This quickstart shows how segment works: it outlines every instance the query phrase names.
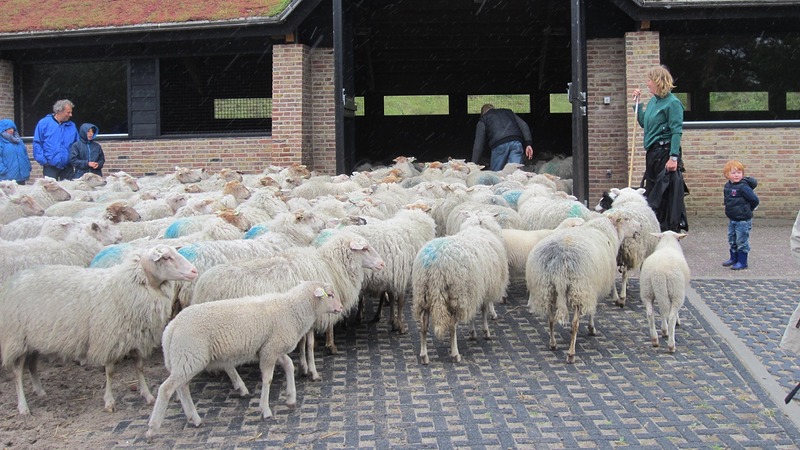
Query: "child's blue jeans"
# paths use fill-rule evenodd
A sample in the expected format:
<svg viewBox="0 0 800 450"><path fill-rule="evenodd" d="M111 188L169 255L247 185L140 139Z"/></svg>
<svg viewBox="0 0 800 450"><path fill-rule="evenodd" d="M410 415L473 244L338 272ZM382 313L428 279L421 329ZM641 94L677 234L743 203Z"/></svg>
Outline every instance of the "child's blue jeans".
<svg viewBox="0 0 800 450"><path fill-rule="evenodd" d="M736 251L744 253L749 253L750 250L749 237L752 226L752 219L740 221L729 220L728 228L728 240L731 251Z"/></svg>

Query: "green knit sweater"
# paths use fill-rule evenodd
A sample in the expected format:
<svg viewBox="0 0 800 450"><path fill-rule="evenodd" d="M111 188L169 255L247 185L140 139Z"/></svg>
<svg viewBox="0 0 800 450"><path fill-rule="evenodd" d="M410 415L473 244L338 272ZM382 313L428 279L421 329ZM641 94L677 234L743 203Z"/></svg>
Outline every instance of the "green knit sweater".
<svg viewBox="0 0 800 450"><path fill-rule="evenodd" d="M669 93L664 97L653 96L648 103L646 109L642 110L642 104L639 105L637 120L644 131L644 139L643 144L646 150L658 141L670 141L670 155L678 155L680 151L683 122L684 107L680 100L673 93Z"/></svg>

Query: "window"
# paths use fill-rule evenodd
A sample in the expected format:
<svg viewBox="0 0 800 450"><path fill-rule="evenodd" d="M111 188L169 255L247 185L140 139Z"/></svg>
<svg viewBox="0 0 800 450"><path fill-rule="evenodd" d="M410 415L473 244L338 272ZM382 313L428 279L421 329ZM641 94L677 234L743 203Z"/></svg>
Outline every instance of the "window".
<svg viewBox="0 0 800 450"><path fill-rule="evenodd" d="M446 95L422 95L420 96L388 96L384 97L384 116L390 116L430 115L449 115L449 97Z"/></svg>
<svg viewBox="0 0 800 450"><path fill-rule="evenodd" d="M53 104L60 99L68 99L75 104L72 120L78 126L86 122L93 123L98 127L100 134L128 133L127 70L127 61L108 61L101 62L34 64L25 64L20 67L20 80L22 111L22 124L17 124L23 136L32 136L39 120L52 112Z"/></svg>
<svg viewBox="0 0 800 450"><path fill-rule="evenodd" d="M271 130L272 102L272 55L254 55L232 55L199 57L167 58L160 60L160 103L161 131L162 135L236 133L247 132L266 132Z"/></svg>
<svg viewBox="0 0 800 450"><path fill-rule="evenodd" d="M687 93L685 121L761 120L800 120L797 94L800 90L800 50L800 34L796 31L783 31L771 29L765 32L759 32L732 34L726 29L716 29L709 23L705 34L691 34L677 30L661 33L661 60L668 65L675 80L676 92Z"/></svg>
<svg viewBox="0 0 800 450"><path fill-rule="evenodd" d="M530 99L530 95L526 94L511 94L507 95L469 95L467 98L467 110L468 114L480 114L482 106L487 103L492 104L497 108L506 108L511 110L518 114L527 114L531 112Z"/></svg>
<svg viewBox="0 0 800 450"><path fill-rule="evenodd" d="M568 98L568 94L562 93L558 94L549 94L549 101L550 113L572 113L572 105Z"/></svg>

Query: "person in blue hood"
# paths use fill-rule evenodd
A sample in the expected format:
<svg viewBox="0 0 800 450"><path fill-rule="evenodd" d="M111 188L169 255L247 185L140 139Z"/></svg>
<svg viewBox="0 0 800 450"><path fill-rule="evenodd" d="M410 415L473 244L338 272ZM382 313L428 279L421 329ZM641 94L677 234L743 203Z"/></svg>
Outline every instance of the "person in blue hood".
<svg viewBox="0 0 800 450"><path fill-rule="evenodd" d="M70 148L69 160L70 164L74 169L74 179L80 178L85 173L90 172L102 176L102 170L105 160L104 153L100 144L94 141L99 131L96 125L89 123L85 123L81 125L79 132L79 140L73 143Z"/></svg>
<svg viewBox="0 0 800 450"><path fill-rule="evenodd" d="M26 147L19 135L16 125L11 119L2 119L0 122L0 180L13 180L22 186L30 178L31 166Z"/></svg>
<svg viewBox="0 0 800 450"><path fill-rule="evenodd" d="M46 116L39 121L35 129L33 143L33 158L43 167L43 175L58 180L67 180L72 179L72 167L69 163L69 151L71 144L78 140L78 129L71 120L74 104L69 100L63 99L57 101L53 107L53 113Z"/></svg>

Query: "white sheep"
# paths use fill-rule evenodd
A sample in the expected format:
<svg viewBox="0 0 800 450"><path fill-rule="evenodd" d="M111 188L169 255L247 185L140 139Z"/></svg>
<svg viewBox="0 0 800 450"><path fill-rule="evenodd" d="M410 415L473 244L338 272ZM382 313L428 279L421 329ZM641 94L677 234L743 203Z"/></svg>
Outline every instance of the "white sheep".
<svg viewBox="0 0 800 450"><path fill-rule="evenodd" d="M402 334L407 332L403 314L406 292L410 286L413 262L419 250L429 241L435 237L435 222L426 212L418 209L403 209L390 219L373 223L369 221L364 225L354 225L343 228L364 237L371 243L378 254L382 255L386 265L382 271L366 272L362 288L362 297L369 295L377 295L379 299L377 310L373 322L379 321L385 294L390 308L390 321L392 329L398 331ZM363 301L359 301L359 318L363 311Z"/></svg>
<svg viewBox="0 0 800 450"><path fill-rule="evenodd" d="M0 287L0 348L3 366L13 369L18 397L18 412L24 416L30 413L23 388L23 372L26 367L32 377L34 391L41 396L45 394L36 371L38 355L56 355L69 360L83 361L89 364L105 366L106 380L104 399L106 411L115 410L115 401L111 386L115 363L132 353L138 377L138 389L150 405L154 400L143 374L144 359L159 345L161 334L168 320L172 304L170 280L190 281L197 276L196 269L170 246L158 246L133 256L121 265L107 269L92 269L73 266L45 265L19 272Z"/></svg>
<svg viewBox="0 0 800 450"><path fill-rule="evenodd" d="M177 390L185 415L196 427L202 423L190 394L189 381L204 369L223 369L236 381L235 386L242 396L249 395L248 390L236 371L235 366L257 360L261 369L262 381L260 404L263 419L273 416L269 404L270 387L276 362L282 366L286 377L286 405L293 406L297 403L293 363L288 355L318 319L341 312L342 304L329 284L315 281L301 283L284 293L272 293L194 305L182 311L165 328L162 339L165 366L170 374L159 388L157 397L148 425L147 438L151 439L160 427L172 394Z"/></svg>
<svg viewBox="0 0 800 450"><path fill-rule="evenodd" d="M4 225L12 222L20 218L35 216L41 216L46 212L33 197L24 194L13 197L0 197L0 224Z"/></svg>
<svg viewBox="0 0 800 450"><path fill-rule="evenodd" d="M32 196L42 208L46 209L52 205L58 202L70 200L71 197L68 191L61 186L55 179L49 177L45 177L36 180L32 185L20 186L20 193Z"/></svg>
<svg viewBox="0 0 800 450"><path fill-rule="evenodd" d="M106 221L67 222L53 222L54 227L61 228L49 232L45 235L27 239L0 242L0 265L3 269L0 273L0 283L12 276L15 272L38 265L47 264L73 265L86 267L103 247L120 241L122 234Z"/></svg>
<svg viewBox="0 0 800 450"><path fill-rule="evenodd" d="M195 283L192 304L203 303L210 301L286 290L302 281L315 279L333 284L335 295L343 302L345 314L356 306L364 277L364 269L381 270L386 264L365 238L346 231L332 231L323 235L319 247L304 247L292 248L274 257L217 265L204 272ZM318 380L313 352L314 333L309 333L307 357L305 347L301 347L301 367L304 373L310 373L313 380ZM326 344L333 354L337 352L333 338L333 326L341 317L337 317L315 323L315 330L327 332Z"/></svg>
<svg viewBox="0 0 800 450"><path fill-rule="evenodd" d="M641 298L645 306L653 348L659 346L659 339L656 330L654 315L654 302L657 302L662 321L661 328L662 335L667 339L668 352L674 353L676 348L675 341L675 332L679 311L685 300L685 294L690 282L690 270L679 241L687 235L669 231L652 234L660 239L655 250L641 265L640 284Z"/></svg>
<svg viewBox="0 0 800 450"><path fill-rule="evenodd" d="M586 221L580 218L567 218L554 229L532 230L506 229L501 230L501 235L508 258L509 271L511 276L525 276L525 269L528 257L533 248L543 239L559 229L566 227L573 227L582 225Z"/></svg>
<svg viewBox="0 0 800 450"><path fill-rule="evenodd" d="M574 197L562 192L554 192L549 196L534 196L528 199L519 198L518 210L523 222L523 228L531 230L544 229L551 229L557 227L564 219L571 218L580 218L586 220L596 217L596 214L591 212L584 204L578 201Z"/></svg>
<svg viewBox="0 0 800 450"><path fill-rule="evenodd" d="M446 219L445 225L446 235L456 234L461 228L461 226L468 216L462 213L466 211L481 211L493 213L498 224L503 228L518 229L522 228L523 224L522 218L518 212L509 206L505 205L489 204L473 201L468 201L459 204L452 208Z"/></svg>
<svg viewBox="0 0 800 450"><path fill-rule="evenodd" d="M456 363L461 360L457 344L457 324L472 321L471 339L477 338L474 321L478 311L482 311L484 336L489 339L488 319L493 310L493 304L501 301L506 292L509 279L507 257L500 235L501 228L491 214L480 212L475 213L467 212L470 217L464 222L460 231L454 235L433 239L420 249L414 260L412 272L413 314L419 326L421 347L419 358L422 364L428 364L427 337L429 323L438 339L443 338L446 332L450 333L450 355Z"/></svg>
<svg viewBox="0 0 800 450"><path fill-rule="evenodd" d="M141 221L145 221L175 216L174 215L179 209L187 204L187 198L186 194L180 193L170 193L163 197L151 200L140 201L132 205L139 215Z"/></svg>
<svg viewBox="0 0 800 450"><path fill-rule="evenodd" d="M609 215L593 219L578 227L564 228L550 235L535 246L528 258L526 268L526 282L529 293L528 307L531 313L547 319L550 333L550 349L556 350L555 329L556 321L563 323L571 316L571 340L566 363L574 363L576 341L580 317L589 315L589 335L595 335L594 317L598 299L611 291L615 280L616 268L616 257L621 240L642 228L635 220L616 217L609 211Z"/></svg>
<svg viewBox="0 0 800 450"><path fill-rule="evenodd" d="M616 305L624 307L627 295L627 285L631 270L639 270L643 262L654 250L658 242L658 238L654 237L653 233L660 233L659 221L643 195L645 190L641 188L635 189L627 187L622 189L611 189L610 193L613 197L612 208L608 211L614 211L619 216L621 215L635 220L640 223L642 227L641 232L625 238L621 243L617 258L617 264L621 273L621 286L619 290L614 285L613 298Z"/></svg>

